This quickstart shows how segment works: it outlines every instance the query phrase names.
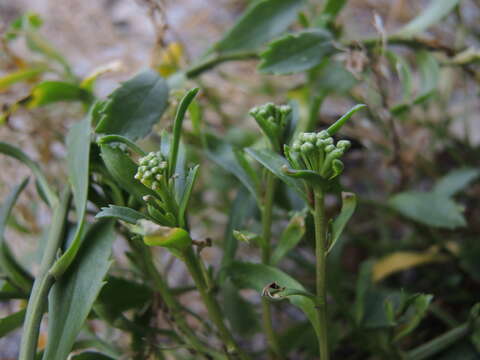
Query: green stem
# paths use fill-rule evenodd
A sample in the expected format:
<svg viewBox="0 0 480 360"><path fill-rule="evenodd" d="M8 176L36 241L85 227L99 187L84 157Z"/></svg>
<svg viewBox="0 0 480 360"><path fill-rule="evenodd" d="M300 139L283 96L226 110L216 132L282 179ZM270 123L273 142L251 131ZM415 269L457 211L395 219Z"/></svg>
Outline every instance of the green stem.
<svg viewBox="0 0 480 360"><path fill-rule="evenodd" d="M52 217L53 222L49 230L48 240L41 264L39 273L35 280L29 300L23 328L23 333L21 341L19 360L31 360L35 359L37 347L40 324L46 307L49 292L54 283L54 277L49 274L50 267L52 266L62 242L66 220L68 213L71 195L68 189L63 193L60 201L56 203Z"/></svg>
<svg viewBox="0 0 480 360"><path fill-rule="evenodd" d="M141 248L143 252L143 258L145 262L146 271L148 275L153 281L156 287L172 316L176 325L183 334L191 347L198 352L205 355L212 355L212 350L207 348L195 335L188 325L184 316L183 315L180 303L178 301L174 296L171 290L155 266L149 248L142 246Z"/></svg>
<svg viewBox="0 0 480 360"><path fill-rule="evenodd" d="M316 274L316 282L317 302L316 306L319 325L319 329L317 335L319 346L320 360L329 360L327 325L327 308L326 277L326 252L327 248L325 227L326 223L325 218L324 193L319 187L314 190L314 211L315 237Z"/></svg>
<svg viewBox="0 0 480 360"><path fill-rule="evenodd" d="M215 54L203 61L187 69L185 73L186 77L191 78L195 77L208 70L223 62L239 60L253 59L257 59L259 55L255 52L234 52L230 53L220 54Z"/></svg>
<svg viewBox="0 0 480 360"><path fill-rule="evenodd" d="M263 264L269 265L271 254L271 232L272 222L273 202L276 184L276 178L271 172L267 171L266 173L265 190L265 195L262 210L262 259ZM266 298L262 296L262 322L264 331L266 335L267 341L270 351L275 354L275 358L279 359L283 358L273 326L272 319L271 302Z"/></svg>
<svg viewBox="0 0 480 360"><path fill-rule="evenodd" d="M471 333L471 323L465 323L426 343L408 352L406 358L408 360L421 360L429 358L443 350L459 340L464 337Z"/></svg>
<svg viewBox="0 0 480 360"><path fill-rule="evenodd" d="M231 359L238 359L245 360L249 359L247 355L243 353L237 344L230 331L226 326L224 322L224 316L220 307L212 292L213 289L208 287L201 268L198 258L191 247L185 253L184 261L194 281L206 307L210 318L217 328L220 338L225 345L227 356Z"/></svg>

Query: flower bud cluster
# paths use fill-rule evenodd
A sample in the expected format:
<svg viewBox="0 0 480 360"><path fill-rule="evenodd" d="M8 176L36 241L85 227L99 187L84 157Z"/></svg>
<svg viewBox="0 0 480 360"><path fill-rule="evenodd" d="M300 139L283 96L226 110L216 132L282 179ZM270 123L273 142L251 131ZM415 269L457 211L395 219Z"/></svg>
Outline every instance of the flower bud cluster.
<svg viewBox="0 0 480 360"><path fill-rule="evenodd" d="M139 166L135 175L135 179L139 180L143 184L154 191L158 192L162 192L162 191L166 185L168 188L168 162L163 157L160 152L151 152L139 160Z"/></svg>
<svg viewBox="0 0 480 360"><path fill-rule="evenodd" d="M290 105L276 105L272 103L266 103L264 105L252 108L249 113L256 121L262 130L269 139L273 146L275 148L279 149L284 140L285 134L290 122L290 116L292 109Z"/></svg>
<svg viewBox="0 0 480 360"><path fill-rule="evenodd" d="M306 169L316 172L325 179L331 179L337 176L343 171L344 165L340 159L346 150L350 149L350 142L347 140L340 140L335 144L333 139L326 130L316 133L301 133L293 143L289 150L289 159L293 167L298 170Z"/></svg>

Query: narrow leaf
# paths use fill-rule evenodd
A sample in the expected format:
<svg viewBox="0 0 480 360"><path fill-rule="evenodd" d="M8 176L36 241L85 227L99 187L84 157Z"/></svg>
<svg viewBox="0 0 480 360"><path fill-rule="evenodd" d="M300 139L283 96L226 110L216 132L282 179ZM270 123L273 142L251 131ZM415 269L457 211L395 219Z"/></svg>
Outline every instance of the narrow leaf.
<svg viewBox="0 0 480 360"><path fill-rule="evenodd" d="M33 277L17 262L4 238L7 222L13 208L20 194L26 186L28 182L28 177L22 181L22 183L14 188L5 200L0 210L0 268L14 285L15 285L21 289L27 294L29 293L33 283Z"/></svg>
<svg viewBox="0 0 480 360"><path fill-rule="evenodd" d="M22 326L25 317L26 309L22 309L22 310L16 312L12 314L0 319L0 338L4 337L6 335L12 331Z"/></svg>
<svg viewBox="0 0 480 360"><path fill-rule="evenodd" d="M97 143L101 145L103 144L116 143L120 143L125 145L131 150L142 156L146 156L147 154L138 146L127 138L123 136L119 135L109 135L101 137L97 141Z"/></svg>
<svg viewBox="0 0 480 360"><path fill-rule="evenodd" d="M350 219L354 212L357 204L356 195L352 193L342 192L342 207L339 215L335 219L332 225L330 241L328 251L329 253L333 248L340 237L346 225Z"/></svg>
<svg viewBox="0 0 480 360"><path fill-rule="evenodd" d="M427 99L434 93L437 88L440 77L440 67L437 60L435 58L429 51L420 51L417 57L417 61L419 65L420 79L420 88L413 102L416 104L419 104L423 102Z"/></svg>
<svg viewBox="0 0 480 360"><path fill-rule="evenodd" d="M444 17L447 15L459 4L460 0L431 0L429 5L427 7L421 14L405 25L395 33L395 36L402 37L411 37L420 33L426 30L431 26L437 23Z"/></svg>
<svg viewBox="0 0 480 360"><path fill-rule="evenodd" d="M259 66L260 72L281 75L302 72L310 69L318 65L327 57L336 52L332 39L331 34L324 30L319 29L313 30L306 30L296 34L289 34L270 43L267 49L261 55L262 60Z"/></svg>
<svg viewBox="0 0 480 360"><path fill-rule="evenodd" d="M295 213L289 223L285 229L282 233L279 241L272 254L271 259L271 264L275 265L291 250L298 244L304 235L306 230L305 225L305 213Z"/></svg>
<svg viewBox="0 0 480 360"><path fill-rule="evenodd" d="M8 74L0 78L0 91L6 90L12 85L19 82L32 79L36 77L48 69L44 66L38 66L40 67L35 67L24 69L19 70Z"/></svg>
<svg viewBox="0 0 480 360"><path fill-rule="evenodd" d="M50 187L48 183L44 174L40 168L37 163L32 160L24 153L19 149L7 143L0 142L0 153L13 157L20 161L30 168L36 177L40 188L42 192L45 196L48 204L51 207L58 202L58 198L54 191Z"/></svg>
<svg viewBox="0 0 480 360"><path fill-rule="evenodd" d="M221 52L226 52L252 50L256 49L269 40L285 31L291 23L295 21L298 12L305 3L303 0L260 0L252 4L244 13L227 33L214 47L214 51Z"/></svg>
<svg viewBox="0 0 480 360"><path fill-rule="evenodd" d="M111 218L121 220L134 225L141 219L145 219L153 221L149 216L127 207L118 206L114 205L109 205L109 207L103 207L100 212L96 214L95 218L99 219L106 218Z"/></svg>
<svg viewBox="0 0 480 360"><path fill-rule="evenodd" d="M176 167L178 152L180 141L181 134L183 121L187 110L192 101L193 101L199 90L199 88L193 88L186 93L179 103L174 121L173 130L173 139L172 143L170 147L169 162L169 172L170 176L172 176Z"/></svg>
<svg viewBox="0 0 480 360"><path fill-rule="evenodd" d="M294 190L305 200L307 201L305 192L301 186L301 182L295 179L290 176L283 170L285 166L289 167L288 161L284 158L276 153L272 150L268 149L259 149L247 148L245 151L267 169L288 185L288 186Z"/></svg>
<svg viewBox="0 0 480 360"><path fill-rule="evenodd" d="M440 179L435 185L433 191L438 194L442 194L444 196L453 196L458 192L462 190L469 184L480 176L480 170L473 168L464 168L458 169L452 171Z"/></svg>
<svg viewBox="0 0 480 360"><path fill-rule="evenodd" d="M66 359L71 350L76 338L82 327L104 282L104 278L111 264L110 260L112 243L115 237L113 229L113 222L109 221L95 223L85 236L85 242L75 261L65 274L56 282L49 294L49 308L48 341L43 357L44 360L62 360Z"/></svg>
<svg viewBox="0 0 480 360"><path fill-rule="evenodd" d="M190 169L186 179L186 182L184 188L182 197L179 206L179 217L180 221L184 221L186 225L185 218L186 214L188 205L192 192L194 184L198 175L199 164Z"/></svg>
<svg viewBox="0 0 480 360"><path fill-rule="evenodd" d="M336 134L351 117L358 111L367 107L366 106L365 104L357 104L327 129L327 132L331 135L332 135Z"/></svg>
<svg viewBox="0 0 480 360"><path fill-rule="evenodd" d="M100 111L100 119L96 128L96 132L100 133L121 135L126 137L133 141L137 139L145 137L151 130L152 126L159 121L167 106L169 90L165 80L152 70L146 70L137 75L124 83L111 94Z"/></svg>
<svg viewBox="0 0 480 360"><path fill-rule="evenodd" d="M77 216L77 228L72 243L64 254L55 263L51 270L51 274L58 278L68 267L73 261L80 247L83 235L85 214L87 204L89 181L90 145L91 129L91 115L89 114L84 120L72 126L67 136L66 142L67 144L67 158L68 178L72 188Z"/></svg>
<svg viewBox="0 0 480 360"><path fill-rule="evenodd" d="M93 100L93 95L88 91L80 87L76 84L58 81L45 81L40 83L33 88L31 94L26 101L26 105L30 108L33 108L47 105L55 102L68 101L79 101L87 103Z"/></svg>

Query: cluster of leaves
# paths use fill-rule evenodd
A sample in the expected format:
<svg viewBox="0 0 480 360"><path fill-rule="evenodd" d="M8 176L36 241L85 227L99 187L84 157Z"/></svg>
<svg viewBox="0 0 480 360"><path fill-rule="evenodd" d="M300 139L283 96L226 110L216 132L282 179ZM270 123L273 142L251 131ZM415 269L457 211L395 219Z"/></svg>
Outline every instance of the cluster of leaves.
<svg viewBox="0 0 480 360"><path fill-rule="evenodd" d="M86 116L71 128L66 138L68 181L52 185L40 166L15 146L0 142L0 152L20 161L32 170L40 199L51 209L53 219L38 247L43 255L40 269L35 277L13 253L4 237L14 206L29 179L14 185L0 212L0 301L28 299L28 307L0 320L0 337L23 325L20 359L67 359L117 359L126 353L137 359L171 356L175 358L260 358L269 354L266 345L246 355L240 350L260 332L258 298L261 294L273 301L288 299L273 306L280 353L293 358L313 358L317 352L318 319L312 294L314 287L312 188L326 180L331 198L329 213L339 206L339 214L328 225L328 254L329 336L334 358L444 359L477 358L480 352L478 308L474 306L480 283L478 228L475 224L478 170L474 165L479 148L449 130L456 117L450 111L448 94L438 91L443 69L475 74L474 58L465 46L451 49L424 38L424 33L453 11L462 12L459 0L432 1L421 14L396 31L369 38L347 38L337 17L349 2L328 0L321 6L300 0L261 0L253 2L230 30L190 67L162 73L147 69L121 85L104 100L95 98L93 83L103 71L95 71L83 80L76 78L66 60L40 34L41 20L34 14L26 14L12 24L5 36L6 42L24 39L32 51L42 54L40 63L19 64L19 69L0 78L0 91L20 82L34 80L29 96L8 107L3 119L13 116L17 106L37 107L62 101L76 101L85 105ZM281 85L283 74L305 74L294 87L277 86L278 96L289 101L289 107L268 106L251 111L265 136L230 122L246 136L240 141L218 133L204 121L203 107L219 102L207 96L195 101L198 89L188 91L179 104L170 131L156 132L154 125L164 116L163 128L169 128L169 101L196 79L225 61L259 59L258 73L274 75ZM214 245L224 249L219 270L205 266L200 251L210 243L191 240L189 218L206 211L202 193L212 190L221 195L225 203L209 204L229 214L224 239L214 239ZM334 124L319 111L327 98L366 103L363 119L346 128L353 148L339 161L348 143L331 139L359 107L355 107ZM153 245L165 247L187 265L196 287L174 287L155 266ZM91 331L87 325L94 318L130 336L129 347ZM177 300L181 294L198 290L210 315L207 321ZM112 262L112 244L121 235L128 245L128 265ZM273 245L269 245L264 232L268 188L272 189ZM325 168L308 167L308 152L325 153L337 151ZM36 354L39 325L44 313L48 312L47 346ZM370 64L353 73L345 58L361 51ZM429 152L422 155L412 133L421 130L431 136ZM345 183L359 195L359 210L351 226L345 227L356 206L356 196L342 192ZM258 247L264 258L261 263L238 250ZM58 73L59 81L40 81L40 73ZM256 299L244 297L241 289L255 289ZM224 344L222 349L209 339L214 332ZM193 131L181 126L188 112ZM141 144L155 151L149 156L136 143L145 138ZM385 67L398 89L385 80ZM326 132L313 139L311 133L325 128ZM164 314L161 327L152 319ZM272 174L282 182L271 186ZM302 133L301 143L291 142ZM292 312L291 305L300 309L302 313ZM217 316L223 313L226 325ZM195 331L189 325L196 320Z"/></svg>

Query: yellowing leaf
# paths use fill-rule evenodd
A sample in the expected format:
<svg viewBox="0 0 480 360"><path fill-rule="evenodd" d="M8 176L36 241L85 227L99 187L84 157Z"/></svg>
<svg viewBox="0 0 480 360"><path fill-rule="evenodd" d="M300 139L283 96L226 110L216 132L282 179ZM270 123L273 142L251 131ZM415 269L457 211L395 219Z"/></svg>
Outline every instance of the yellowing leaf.
<svg viewBox="0 0 480 360"><path fill-rule="evenodd" d="M442 262L446 261L447 257L439 253L438 247L434 246L423 252L407 251L401 251L393 253L382 258L375 263L373 267L372 277L374 282L378 282L394 273L406 270L414 267L431 263Z"/></svg>
<svg viewBox="0 0 480 360"><path fill-rule="evenodd" d="M167 77L177 71L180 67L181 61L183 57L183 52L184 54L183 48L181 44L177 42L174 42L169 44L167 48L162 50L159 55L160 61L157 66L157 70L162 77Z"/></svg>

